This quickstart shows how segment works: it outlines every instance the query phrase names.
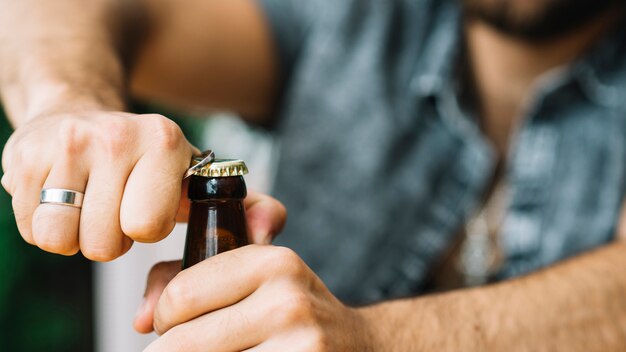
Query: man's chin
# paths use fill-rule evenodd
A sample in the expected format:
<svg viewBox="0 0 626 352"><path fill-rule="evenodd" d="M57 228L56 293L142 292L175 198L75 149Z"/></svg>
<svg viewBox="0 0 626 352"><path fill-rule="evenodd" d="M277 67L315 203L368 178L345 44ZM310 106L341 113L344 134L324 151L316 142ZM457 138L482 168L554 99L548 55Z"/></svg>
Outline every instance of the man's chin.
<svg viewBox="0 0 626 352"><path fill-rule="evenodd" d="M612 6L622 6L626 4L626 0L463 0L465 14L467 18L482 21L497 29L505 34L529 41L543 41L553 39L573 32L587 24L599 16Z"/></svg>

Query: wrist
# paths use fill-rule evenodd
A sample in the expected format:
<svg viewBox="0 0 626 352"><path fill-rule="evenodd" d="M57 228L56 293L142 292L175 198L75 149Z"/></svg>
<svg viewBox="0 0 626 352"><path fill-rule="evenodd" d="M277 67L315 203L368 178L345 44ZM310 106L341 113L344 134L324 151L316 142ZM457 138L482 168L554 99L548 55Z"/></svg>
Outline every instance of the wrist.
<svg viewBox="0 0 626 352"><path fill-rule="evenodd" d="M71 113L85 111L123 111L126 107L121 94L114 89L104 89L93 93L74 88L70 85L61 83L39 83L31 85L25 85L20 88L16 87L9 87L4 90L3 95L6 110L13 124L17 127L36 117L58 113Z"/></svg>
<svg viewBox="0 0 626 352"><path fill-rule="evenodd" d="M442 323L440 315L435 314L436 308L426 304L422 298L385 302L359 309L367 322L372 351L413 351L417 352L430 351L449 351L442 349L443 339L441 335L441 330Z"/></svg>
<svg viewBox="0 0 626 352"><path fill-rule="evenodd" d="M68 112L90 110L123 110L125 105L125 84L123 70L120 62L112 53L83 44L73 44L76 50L92 52L92 56L72 63L72 58L64 59L61 54L56 58L53 46L41 44L38 50L27 50L17 47L3 61L12 68L1 69L0 86L3 102L10 119L17 126L35 117L56 112Z"/></svg>
<svg viewBox="0 0 626 352"><path fill-rule="evenodd" d="M384 309L384 305L380 304L378 305L369 306L358 308L354 308L360 320L363 327L360 331L362 336L363 345L366 345L365 351L391 351L393 346L391 343L393 338L386 320L386 313Z"/></svg>
<svg viewBox="0 0 626 352"><path fill-rule="evenodd" d="M487 350L488 335L484 319L488 310L488 302L484 302L480 293L476 290L466 290L444 294L432 295L416 298L386 302L359 309L360 314L364 317L369 327L368 332L371 336L372 350L379 351L480 351Z"/></svg>

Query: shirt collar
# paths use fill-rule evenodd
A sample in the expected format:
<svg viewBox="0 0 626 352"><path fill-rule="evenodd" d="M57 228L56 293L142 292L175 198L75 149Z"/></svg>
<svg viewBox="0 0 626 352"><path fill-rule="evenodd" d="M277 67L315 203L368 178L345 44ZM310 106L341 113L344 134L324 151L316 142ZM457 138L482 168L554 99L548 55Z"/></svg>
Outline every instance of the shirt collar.
<svg viewBox="0 0 626 352"><path fill-rule="evenodd" d="M431 32L420 51L422 55L416 64L410 87L413 93L419 98L437 97L451 90L456 91L458 87L457 67L459 56L463 47L462 38L462 23L460 6L454 2L442 1L437 15L432 17L428 27ZM576 81L580 86L583 93L590 101L601 106L612 107L626 106L626 17L613 28L616 28L597 43L588 53L570 65L570 69L561 70L558 81L553 84L558 86L568 81L567 77Z"/></svg>
<svg viewBox="0 0 626 352"><path fill-rule="evenodd" d="M626 106L626 17L616 25L614 30L608 34L593 47L588 54L582 57L577 63L573 65L573 74L575 78L580 85L582 91L589 100L601 106L612 107L622 107Z"/></svg>
<svg viewBox="0 0 626 352"><path fill-rule="evenodd" d="M412 91L416 96L424 98L433 96L437 96L453 82L457 80L454 76L461 47L461 15L460 7L454 1L443 1L439 3L442 8L434 12L435 16L431 17L427 29L430 33L420 50L421 54L416 64L410 87Z"/></svg>

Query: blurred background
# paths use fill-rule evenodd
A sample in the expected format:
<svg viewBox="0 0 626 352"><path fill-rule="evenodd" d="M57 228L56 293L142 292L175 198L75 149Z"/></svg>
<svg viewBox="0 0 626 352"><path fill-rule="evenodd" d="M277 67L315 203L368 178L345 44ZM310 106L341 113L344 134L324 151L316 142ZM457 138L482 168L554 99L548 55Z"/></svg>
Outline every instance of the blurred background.
<svg viewBox="0 0 626 352"><path fill-rule="evenodd" d="M146 276L151 266L160 261L181 259L183 251L186 226L180 223L167 239L157 244L135 244L128 254L111 263L91 263L80 255L65 257L46 253L22 240L16 226L11 205L11 197L2 189L0 198L0 351L23 352L88 352L139 352L154 339L155 335L138 335L132 328L134 315L143 295ZM271 191L274 166L272 162L276 147L275 141L267 131L249 126L230 114L211 114L210 119L185 117L162 108L143 104L134 104L132 110L139 113L158 112L175 120L185 132L189 140L201 149L213 149L221 157L245 159L251 173L245 178L248 188L263 191ZM2 147L13 131L0 107L0 142Z"/></svg>

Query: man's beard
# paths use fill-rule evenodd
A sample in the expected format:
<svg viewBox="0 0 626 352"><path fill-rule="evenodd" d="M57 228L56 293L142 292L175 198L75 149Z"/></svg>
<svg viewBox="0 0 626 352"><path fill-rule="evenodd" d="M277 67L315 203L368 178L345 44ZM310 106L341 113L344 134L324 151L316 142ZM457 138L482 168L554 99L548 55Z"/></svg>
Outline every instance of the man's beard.
<svg viewBox="0 0 626 352"><path fill-rule="evenodd" d="M544 41L565 35L590 22L611 7L615 7L617 11L623 11L626 0L463 0L464 10L468 19L475 19L486 23L494 27L503 33L529 41Z"/></svg>

